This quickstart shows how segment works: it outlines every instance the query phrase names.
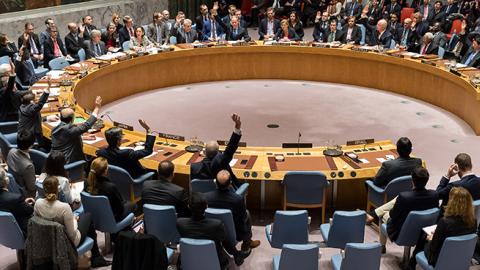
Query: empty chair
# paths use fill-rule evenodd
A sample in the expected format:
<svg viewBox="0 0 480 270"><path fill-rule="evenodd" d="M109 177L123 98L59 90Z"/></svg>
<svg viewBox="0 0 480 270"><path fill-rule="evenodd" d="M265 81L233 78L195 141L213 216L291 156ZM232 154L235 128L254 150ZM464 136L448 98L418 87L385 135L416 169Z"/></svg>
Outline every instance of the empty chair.
<svg viewBox="0 0 480 270"><path fill-rule="evenodd" d="M50 68L53 70L61 70L70 65L68 61L63 57L57 57L57 58L50 60L49 64L48 62Z"/></svg>
<svg viewBox="0 0 480 270"><path fill-rule="evenodd" d="M86 162L85 160L81 160L74 162L63 165L67 174L68 179L72 182L77 182L82 181L86 178L84 176L85 172L85 168Z"/></svg>
<svg viewBox="0 0 480 270"><path fill-rule="evenodd" d="M215 243L210 240L196 239L184 238L180 238L180 253L182 265L182 270L196 270L201 269L216 270L220 270L220 266L219 261L216 250Z"/></svg>
<svg viewBox="0 0 480 270"><path fill-rule="evenodd" d="M34 66L33 62L30 57L27 61L30 66L34 69L35 74L37 77L39 79L43 77L47 74L49 70L46 68L42 66L38 66L37 68L34 68Z"/></svg>
<svg viewBox="0 0 480 270"><path fill-rule="evenodd" d="M135 202L141 195L141 191L143 186L143 182L151 178L154 174L153 172L149 172L135 179L132 178L128 172L124 169L120 167L112 165L108 165L109 171L109 177L112 182L116 185L120 192L122 196L125 200Z"/></svg>
<svg viewBox="0 0 480 270"><path fill-rule="evenodd" d="M322 223L325 222L326 194L326 189L329 184L324 174L320 172L287 172L284 177L282 183L284 187L283 207L285 211L288 207L303 208L301 209L310 208L322 208Z"/></svg>
<svg viewBox="0 0 480 270"><path fill-rule="evenodd" d="M431 270L448 270L452 269L459 270L465 270L469 269L472 256L474 252L477 239L477 234L468 234L462 236L450 237L446 238L443 244L435 266L429 265L428 261L423 251L417 254L416 257L417 262L421 267L422 269Z"/></svg>
<svg viewBox="0 0 480 270"><path fill-rule="evenodd" d="M6 160L7 157L10 150L10 149L15 148L17 148L17 145L12 143L1 133L0 134L0 145L1 153L5 160Z"/></svg>
<svg viewBox="0 0 480 270"><path fill-rule="evenodd" d="M123 51L127 51L130 50L130 41L125 41L124 43L123 41L122 47Z"/></svg>
<svg viewBox="0 0 480 270"><path fill-rule="evenodd" d="M38 150L32 149L29 150L30 157L33 163L35 169L35 173L36 175L40 175L42 172L45 166L46 161L48 157L48 154L45 153Z"/></svg>
<svg viewBox="0 0 480 270"><path fill-rule="evenodd" d="M370 211L372 207L376 208L382 205L396 197L400 192L411 190L413 186L412 180L411 176L403 176L394 179L387 184L384 188L379 187L374 184L373 181L367 180L366 183L368 187L368 192L367 205L366 212Z"/></svg>
<svg viewBox="0 0 480 270"><path fill-rule="evenodd" d="M211 208L207 208L205 212L206 219L207 218L212 218L221 220L223 222L228 242L233 246L234 246L238 243L235 229L235 225L233 220L233 216L231 210L227 209Z"/></svg>
<svg viewBox="0 0 480 270"><path fill-rule="evenodd" d="M411 211L408 215L401 229L398 237L395 243L400 246L404 246L403 262L406 266L410 258L410 253L411 247L416 245L417 241L419 238L423 228L437 223L438 216L440 212L438 208L433 208L425 210L421 211ZM382 224L380 228L381 233L382 237L386 237L388 235L387 230L387 224Z"/></svg>
<svg viewBox="0 0 480 270"><path fill-rule="evenodd" d="M331 259L333 270L355 270L360 268L363 270L377 270L380 268L381 250L381 243L348 243L345 248L345 253L344 257L340 254L334 254Z"/></svg>
<svg viewBox="0 0 480 270"><path fill-rule="evenodd" d="M144 211L144 215L145 229L147 233L156 236L161 242L166 244L173 243L178 243L179 239L179 234L176 227L176 222L177 218L175 208L174 206L167 205L163 205L145 204L143 207Z"/></svg>
<svg viewBox="0 0 480 270"><path fill-rule="evenodd" d="M123 229L132 224L134 217L133 213L128 214L121 222L116 222L109 202L107 196L95 196L90 194L86 192L81 192L81 199L85 212L91 213L93 223L96 230L100 231L105 233L105 245L108 254L111 248L110 237L110 233L116 233Z"/></svg>
<svg viewBox="0 0 480 270"><path fill-rule="evenodd" d="M318 270L319 250L319 246L316 244L302 244L304 245L287 244L283 245L281 255L277 255L273 257L272 268L274 270L288 270L292 269L311 270Z"/></svg>
<svg viewBox="0 0 480 270"><path fill-rule="evenodd" d="M216 190L216 185L214 180L210 179L193 179L191 182L191 191L196 192L204 193Z"/></svg>
<svg viewBox="0 0 480 270"><path fill-rule="evenodd" d="M78 58L79 56L79 61L82 62L86 60L86 53L84 49L82 48L77 52Z"/></svg>
<svg viewBox="0 0 480 270"><path fill-rule="evenodd" d="M25 248L25 243L26 239L15 218L12 214L8 212L0 211L0 228L1 226L0 235L0 244L11 249L15 249L17 252L17 259L19 264L22 265L24 264L23 259L23 251Z"/></svg>
<svg viewBox="0 0 480 270"><path fill-rule="evenodd" d="M413 8L406 8L406 7L402 9L401 12L400 20L403 25L404 20L407 18L411 18L413 14L415 11L415 9Z"/></svg>
<svg viewBox="0 0 480 270"><path fill-rule="evenodd" d="M266 234L267 239L273 248L281 248L285 244L308 244L308 235L309 231L308 224L308 214L306 210L297 210L295 211L276 211L274 219L274 223L266 226L265 228Z"/></svg>
<svg viewBox="0 0 480 270"><path fill-rule="evenodd" d="M328 223L320 225L320 231L323 238L328 247L344 249L347 243L363 243L364 239L365 225L366 215L364 211L358 210L360 211L335 211L333 217L332 224Z"/></svg>

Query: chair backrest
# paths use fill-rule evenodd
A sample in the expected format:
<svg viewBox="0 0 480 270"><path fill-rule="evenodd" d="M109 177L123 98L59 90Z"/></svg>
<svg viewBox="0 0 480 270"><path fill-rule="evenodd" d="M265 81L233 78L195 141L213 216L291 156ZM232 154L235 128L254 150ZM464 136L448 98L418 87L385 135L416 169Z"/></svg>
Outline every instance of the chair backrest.
<svg viewBox="0 0 480 270"><path fill-rule="evenodd" d="M328 186L328 182L325 175L320 172L287 172L284 177L282 183L284 186L285 194L287 203L304 204L321 204L323 201L324 189Z"/></svg>
<svg viewBox="0 0 480 270"><path fill-rule="evenodd" d="M179 234L176 227L176 223L177 217L176 212L174 206L166 205L162 205L146 204L143 206L144 214L145 229L148 234L156 236L158 240L165 244L172 243L178 243L179 239Z"/></svg>
<svg viewBox="0 0 480 270"><path fill-rule="evenodd" d="M79 59L80 63L81 62L86 60L86 53L84 49L82 48L77 52Z"/></svg>
<svg viewBox="0 0 480 270"><path fill-rule="evenodd" d="M275 248L281 248L285 244L308 244L308 214L306 210L298 210L296 211L276 211L274 221L272 232L272 241L271 245Z"/></svg>
<svg viewBox="0 0 480 270"><path fill-rule="evenodd" d="M376 270L380 269L381 249L381 243L347 243L345 249L345 256L342 262L341 266L341 270L353 270L358 269L361 264L361 269L368 270Z"/></svg>
<svg viewBox="0 0 480 270"><path fill-rule="evenodd" d="M216 185L214 180L210 179L193 179L191 182L191 191L193 192L197 192L204 193L216 190Z"/></svg>
<svg viewBox="0 0 480 270"><path fill-rule="evenodd" d="M0 58L0 64L9 64L10 60L10 57L8 56L3 56L1 57Z"/></svg>
<svg viewBox="0 0 480 270"><path fill-rule="evenodd" d="M445 53L445 49L441 47L439 47L438 50L438 57L442 59L443 59L444 53Z"/></svg>
<svg viewBox="0 0 480 270"><path fill-rule="evenodd" d="M434 208L421 211L411 211L408 215L404 223L401 228L399 235L395 243L401 246L412 246L416 245L423 228L431 225L436 224L438 218L439 212L440 212L438 208Z"/></svg>
<svg viewBox="0 0 480 270"><path fill-rule="evenodd" d="M389 47L391 49L395 49L396 45L396 43L394 39L392 39Z"/></svg>
<svg viewBox="0 0 480 270"><path fill-rule="evenodd" d="M0 244L9 248L13 249L17 249L21 250L25 248L25 238L22 231L15 218L10 212L0 211L0 228L1 226L0 235Z"/></svg>
<svg viewBox="0 0 480 270"><path fill-rule="evenodd" d="M447 270L452 269L465 270L469 269L472 256L474 252L477 240L477 236L478 235L474 234L461 235L463 236L450 237L446 238L444 242L436 263L435 270Z"/></svg>
<svg viewBox="0 0 480 270"><path fill-rule="evenodd" d="M25 193L24 189L20 187L16 181L14 176L12 174L8 173L7 172L7 177L9 177L9 181L8 190L15 193L23 194Z"/></svg>
<svg viewBox="0 0 480 270"><path fill-rule="evenodd" d="M16 146L17 145L12 145L5 136L1 133L0 134L0 146L2 157L3 155L4 160L6 160L9 152L11 148L15 148Z"/></svg>
<svg viewBox="0 0 480 270"><path fill-rule="evenodd" d="M123 41L122 47L123 51L127 51L130 50L130 41L125 41L124 43Z"/></svg>
<svg viewBox="0 0 480 270"><path fill-rule="evenodd" d="M64 167L70 182L75 182L82 181L86 178L84 177L85 173L85 169L86 161L84 160L80 160L78 161L66 164L65 165Z"/></svg>
<svg viewBox="0 0 480 270"><path fill-rule="evenodd" d="M43 187L43 183L37 182L35 184L36 186L38 198L45 198L45 192ZM62 202L68 203L65 197L63 190L59 190L58 196L58 200Z"/></svg>
<svg viewBox="0 0 480 270"><path fill-rule="evenodd" d="M116 185L122 196L126 201L130 201L131 193L133 189L132 185L133 181L133 180L129 173L124 169L120 167L112 165L108 165L109 170L108 171L109 179Z"/></svg>
<svg viewBox="0 0 480 270"><path fill-rule="evenodd" d="M233 216L231 210L227 209L209 208L207 208L205 212L205 216L208 218L212 218L221 220L223 222L226 233L227 241L233 245L231 246L236 246L237 242L237 240L234 221L233 220Z"/></svg>
<svg viewBox="0 0 480 270"><path fill-rule="evenodd" d="M170 44L172 45L176 45L177 43L177 38L174 36L170 36L169 41Z"/></svg>
<svg viewBox="0 0 480 270"><path fill-rule="evenodd" d="M15 133L17 132L18 128L18 121L10 121L8 122L1 122L0 125L0 133L6 134Z"/></svg>
<svg viewBox="0 0 480 270"><path fill-rule="evenodd" d="M86 192L81 192L81 201L85 211L91 214L95 229L104 232L113 232L116 226L116 222L109 202L107 196L100 196L92 195Z"/></svg>
<svg viewBox="0 0 480 270"><path fill-rule="evenodd" d="M415 10L414 8L403 8L401 11L401 19L400 17L401 23L403 23L406 18L411 18Z"/></svg>
<svg viewBox="0 0 480 270"><path fill-rule="evenodd" d="M474 201L473 202L474 209L475 211L475 215L477 222L477 227L480 222L480 200L476 200Z"/></svg>
<svg viewBox="0 0 480 270"><path fill-rule="evenodd" d="M49 64L48 62L50 68L53 70L61 70L66 67L70 65L68 61L66 61L66 59L62 57L57 57L57 58L50 60Z"/></svg>
<svg viewBox="0 0 480 270"><path fill-rule="evenodd" d="M395 198L401 192L410 190L413 188L412 177L408 175L409 176L404 176L398 177L389 182L385 188L385 193L387 197L387 201L389 201Z"/></svg>
<svg viewBox="0 0 480 270"><path fill-rule="evenodd" d="M202 269L215 270L220 270L219 260L217 254L215 244L213 241L200 239L180 238L180 253L182 265L182 269L187 270L196 270L200 268Z"/></svg>
<svg viewBox="0 0 480 270"><path fill-rule="evenodd" d="M29 151L30 157L33 163L35 170L35 174L40 175L42 172L45 166L46 161L48 157L48 154L45 153L34 149L30 149Z"/></svg>
<svg viewBox="0 0 480 270"><path fill-rule="evenodd" d="M357 211L335 211L333 216L333 220L328 234L328 239L327 246L335 248L345 249L345 245L348 243L364 243L364 237L365 227L366 213L362 209Z"/></svg>
<svg viewBox="0 0 480 270"><path fill-rule="evenodd" d="M279 270L299 269L306 270L314 270L318 269L319 251L319 246L316 244L304 244L302 245L288 244L283 245L279 265Z"/></svg>
<svg viewBox="0 0 480 270"><path fill-rule="evenodd" d="M366 34L366 29L364 25L362 24L357 24L357 25L361 31L361 36L360 45L364 45L365 44Z"/></svg>
<svg viewBox="0 0 480 270"><path fill-rule="evenodd" d="M462 20L460 19L455 19L452 23L452 25L448 34L449 35L451 35L456 32L456 33L460 33L462 30Z"/></svg>

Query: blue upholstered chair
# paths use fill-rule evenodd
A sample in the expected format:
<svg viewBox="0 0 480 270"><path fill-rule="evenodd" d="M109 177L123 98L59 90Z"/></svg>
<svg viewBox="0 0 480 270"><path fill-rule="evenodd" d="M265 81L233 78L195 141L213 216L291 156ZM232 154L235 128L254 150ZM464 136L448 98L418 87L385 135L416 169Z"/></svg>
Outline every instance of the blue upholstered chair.
<svg viewBox="0 0 480 270"><path fill-rule="evenodd" d="M324 174L320 172L288 172L286 173L282 182L284 188L283 209L285 210L289 207L300 208L304 209L309 208L322 208L322 223L325 222L326 198L326 190L329 184Z"/></svg>
<svg viewBox="0 0 480 270"><path fill-rule="evenodd" d="M380 268L381 250L381 243L348 243L345 247L345 254L343 258L342 254L334 254L331 259L333 270L354 270L358 269L367 270L377 270Z"/></svg>
<svg viewBox="0 0 480 270"><path fill-rule="evenodd" d="M127 51L130 50L130 41L125 41L124 43L123 41L122 47L123 51Z"/></svg>
<svg viewBox="0 0 480 270"><path fill-rule="evenodd" d="M169 42L171 45L176 45L177 44L177 40L175 36L171 36L170 35Z"/></svg>
<svg viewBox="0 0 480 270"><path fill-rule="evenodd" d="M84 160L81 160L66 164L64 166L68 179L72 182L77 182L84 181L85 179L84 174L85 176L85 165L88 163Z"/></svg>
<svg viewBox="0 0 480 270"><path fill-rule="evenodd" d="M37 191L38 198L45 198L45 192L43 187L43 183L37 182L35 184ZM59 201L67 203L65 196L62 190L59 190L58 197L58 199Z"/></svg>
<svg viewBox="0 0 480 270"><path fill-rule="evenodd" d="M290 244L283 245L281 255L277 255L273 257L272 270L288 270L292 269L311 270L318 270L319 250L319 246L316 244L304 244L302 245Z"/></svg>
<svg viewBox="0 0 480 270"><path fill-rule="evenodd" d="M0 145L1 153L5 160L6 160L9 152L11 148L17 148L17 145L12 143L1 133L0 134ZM16 133L15 135L15 140L16 138Z"/></svg>
<svg viewBox="0 0 480 270"><path fill-rule="evenodd" d="M228 242L232 244L232 246L236 246L237 242L238 244L233 217L231 210L227 209L209 208L207 208L205 212L205 216L208 218L212 218L221 220L223 222L226 233L226 237Z"/></svg>
<svg viewBox="0 0 480 270"><path fill-rule="evenodd" d="M15 178L12 174L8 173L7 174L8 179L9 177L9 181L8 190L12 192L22 194L24 191L18 184L15 179Z"/></svg>
<svg viewBox="0 0 480 270"><path fill-rule="evenodd" d="M46 161L48 157L48 154L45 153L38 150L32 149L29 150L30 157L33 163L35 169L35 173L36 175L40 175L42 172L45 166Z"/></svg>
<svg viewBox="0 0 480 270"><path fill-rule="evenodd" d="M92 249L94 242L94 240L92 238L88 237L86 237L83 243L80 244L77 248L77 252L79 256L83 255L84 254L88 251Z"/></svg>
<svg viewBox="0 0 480 270"><path fill-rule="evenodd" d="M0 58L0 64L9 64L10 62L10 57L8 56L3 56L1 57Z"/></svg>
<svg viewBox="0 0 480 270"><path fill-rule="evenodd" d="M214 180L210 179L193 179L191 182L191 189L193 192L197 192L204 193L212 191L216 189L216 185Z"/></svg>
<svg viewBox="0 0 480 270"><path fill-rule="evenodd" d="M445 49L443 47L439 47L438 50L438 57L442 59L443 59L443 57L445 53Z"/></svg>
<svg viewBox="0 0 480 270"><path fill-rule="evenodd" d="M39 67L35 68L33 62L30 57L27 61L27 62L34 70L35 74L37 77L39 79L43 77L47 74L49 70L46 68L42 66L37 66Z"/></svg>
<svg viewBox="0 0 480 270"><path fill-rule="evenodd" d="M26 85L22 84L22 82L18 76L16 76L15 79L15 84L18 90L28 90L30 87L30 85Z"/></svg>
<svg viewBox="0 0 480 270"><path fill-rule="evenodd" d="M282 248L284 244L307 244L309 231L308 224L308 214L306 210L298 210L296 211L276 211L274 219L274 223L266 226L265 229L267 239L273 248Z"/></svg>
<svg viewBox="0 0 480 270"><path fill-rule="evenodd" d="M360 45L365 45L366 31L366 29L364 25L362 24L355 24L360 28L361 32L361 36Z"/></svg>
<svg viewBox="0 0 480 270"><path fill-rule="evenodd" d="M53 59L48 63L48 64L51 69L54 70L61 70L70 65L68 61L63 57L58 57Z"/></svg>
<svg viewBox="0 0 480 270"><path fill-rule="evenodd" d="M145 229L148 234L156 236L161 242L166 244L173 243L178 243L179 239L179 234L176 227L177 215L174 206L166 205L162 205L146 204L143 206L144 214Z"/></svg>
<svg viewBox="0 0 480 270"><path fill-rule="evenodd" d="M17 258L18 262L21 266L24 265L23 256L23 251L25 248L25 237L18 224L15 218L12 214L8 212L0 211L0 228L1 226L0 235L0 244L11 249L15 249L17 252Z"/></svg>
<svg viewBox="0 0 480 270"><path fill-rule="evenodd" d="M395 243L400 246L404 246L403 263L404 265L408 264L410 257L410 253L411 247L415 246L419 238L423 228L437 223L437 220L440 212L438 208L434 208L421 211L411 211L408 215L401 229L398 237ZM387 224L382 224L380 228L380 233L386 236L388 235L387 230Z"/></svg>
<svg viewBox="0 0 480 270"><path fill-rule="evenodd" d="M411 190L413 187L412 179L411 176L403 176L394 179L387 184L384 188L379 187L374 184L373 181L367 180L366 183L368 187L368 192L367 205L366 212L370 211L372 207L376 208L395 198L400 192Z"/></svg>
<svg viewBox="0 0 480 270"><path fill-rule="evenodd" d="M11 134L15 134L15 141L12 142L16 142L16 135L18 128L18 121L10 121L8 122L0 122L0 132L8 138L8 135Z"/></svg>
<svg viewBox="0 0 480 270"><path fill-rule="evenodd" d="M209 240L196 239L184 238L180 238L180 253L182 265L182 270L196 270L201 269L216 270L220 270L219 260L217 254L215 244L213 241Z"/></svg>
<svg viewBox="0 0 480 270"><path fill-rule="evenodd" d="M114 183L115 183L120 192L124 199L128 201L135 202L141 195L143 184L146 180L151 179L154 174L153 172L149 172L135 179L132 178L128 172L124 169L120 167L112 165L108 165L109 171L109 179Z"/></svg>
<svg viewBox="0 0 480 270"><path fill-rule="evenodd" d="M111 248L110 233L116 233L123 229L132 224L134 217L133 213L128 214L121 222L116 222L109 202L107 196L95 196L90 194L86 192L81 192L81 200L85 211L91 214L95 229L105 233L105 241L106 253L109 253Z"/></svg>
<svg viewBox="0 0 480 270"><path fill-rule="evenodd" d="M459 270L465 270L469 269L472 256L474 252L477 239L477 234L468 234L460 236L452 237L448 237L443 244L442 248L438 257L435 267L429 264L424 252L423 251L417 254L416 257L417 262L421 267L422 269L429 270L448 270L452 269Z"/></svg>
<svg viewBox="0 0 480 270"><path fill-rule="evenodd" d="M360 210L358 211L335 211L333 217L332 224L328 223L320 225L320 231L323 238L328 247L335 248L344 249L347 243L363 243L364 241L365 225L366 215L364 211Z"/></svg>
<svg viewBox="0 0 480 270"><path fill-rule="evenodd" d="M476 200L474 201L473 202L474 209L475 211L475 215L477 222L477 227L480 222L480 200Z"/></svg>
<svg viewBox="0 0 480 270"><path fill-rule="evenodd" d="M86 60L86 53L84 49L82 48L77 52L78 58L79 56L79 61L82 62Z"/></svg>

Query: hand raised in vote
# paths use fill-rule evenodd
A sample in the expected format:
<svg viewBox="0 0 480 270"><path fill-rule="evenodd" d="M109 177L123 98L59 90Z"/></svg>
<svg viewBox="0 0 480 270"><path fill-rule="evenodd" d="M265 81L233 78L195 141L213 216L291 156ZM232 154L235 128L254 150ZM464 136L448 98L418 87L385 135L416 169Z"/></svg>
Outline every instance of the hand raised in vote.
<svg viewBox="0 0 480 270"><path fill-rule="evenodd" d="M99 96L97 96L95 100L95 106L96 108L100 108L102 104L102 98Z"/></svg>
<svg viewBox="0 0 480 270"><path fill-rule="evenodd" d="M314 19L319 20L321 17L321 11L317 11L316 16L316 18Z"/></svg>
<svg viewBox="0 0 480 270"><path fill-rule="evenodd" d="M216 0L213 4L213 10L218 10L219 6L218 0L217 2Z"/></svg>
<svg viewBox="0 0 480 270"><path fill-rule="evenodd" d="M231 117L235 124L235 128L238 129L242 128L241 127L241 119L239 115L235 114L234 113Z"/></svg>
<svg viewBox="0 0 480 270"><path fill-rule="evenodd" d="M139 119L138 121L141 126L148 132L150 132L150 130L151 130L149 125L142 119Z"/></svg>

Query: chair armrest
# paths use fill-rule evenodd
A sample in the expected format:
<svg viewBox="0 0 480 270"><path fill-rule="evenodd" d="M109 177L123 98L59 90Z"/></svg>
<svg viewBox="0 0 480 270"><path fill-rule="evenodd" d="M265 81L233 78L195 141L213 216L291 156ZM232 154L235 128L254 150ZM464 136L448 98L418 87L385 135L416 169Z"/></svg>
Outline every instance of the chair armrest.
<svg viewBox="0 0 480 270"><path fill-rule="evenodd" d="M121 221L116 224L116 231L114 232L109 232L112 233L116 233L128 226L132 224L134 219L134 215L135 214L131 213Z"/></svg>
<svg viewBox="0 0 480 270"><path fill-rule="evenodd" d="M135 179L133 179L133 182L136 184L141 184L147 180L152 178L155 173L153 172L149 172Z"/></svg>
<svg viewBox="0 0 480 270"><path fill-rule="evenodd" d="M368 189L380 194L384 193L385 191L385 190L375 185L371 180L367 180L366 183L368 187Z"/></svg>
<svg viewBox="0 0 480 270"><path fill-rule="evenodd" d="M0 125L0 133L4 134L16 133L18 129L18 121L12 121L8 122L1 122Z"/></svg>
<svg viewBox="0 0 480 270"><path fill-rule="evenodd" d="M65 165L64 168L67 170L77 167L79 167L83 165L83 167L86 163L86 161L84 160L78 160L80 161L73 162Z"/></svg>
<svg viewBox="0 0 480 270"><path fill-rule="evenodd" d="M234 192L237 194L243 197L245 197L248 190L249 184L250 183L244 183Z"/></svg>

